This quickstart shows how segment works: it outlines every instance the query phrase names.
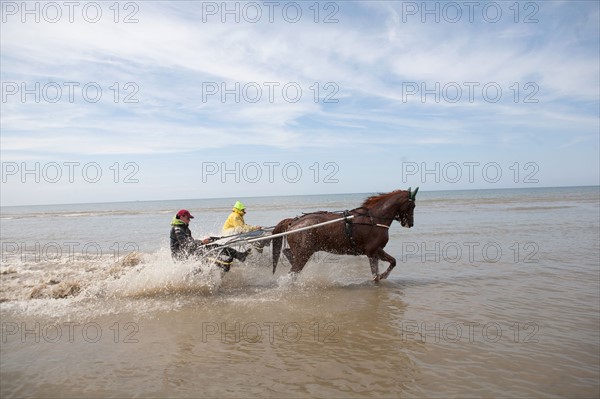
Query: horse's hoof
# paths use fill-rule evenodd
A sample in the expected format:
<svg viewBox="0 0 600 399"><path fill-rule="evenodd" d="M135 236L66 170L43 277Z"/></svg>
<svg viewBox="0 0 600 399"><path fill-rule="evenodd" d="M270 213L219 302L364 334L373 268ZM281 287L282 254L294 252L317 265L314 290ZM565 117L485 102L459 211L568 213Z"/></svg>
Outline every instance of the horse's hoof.
<svg viewBox="0 0 600 399"><path fill-rule="evenodd" d="M372 279L374 282L378 282L380 279L380 275L376 274L375 276L374 274Z"/></svg>

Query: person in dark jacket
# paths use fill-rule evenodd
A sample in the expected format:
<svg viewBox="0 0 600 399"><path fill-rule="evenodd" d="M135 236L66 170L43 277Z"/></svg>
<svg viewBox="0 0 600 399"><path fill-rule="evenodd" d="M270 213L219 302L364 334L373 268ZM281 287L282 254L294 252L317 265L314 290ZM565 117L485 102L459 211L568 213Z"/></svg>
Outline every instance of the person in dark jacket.
<svg viewBox="0 0 600 399"><path fill-rule="evenodd" d="M228 272L231 264L235 258L243 263L251 250L240 252L228 247L221 247L215 244L209 245L215 239L209 238L201 240L197 240L193 238L189 226L190 220L194 218L187 209L181 209L174 217L171 223L170 239L170 243L172 258L176 261L183 261L193 259L200 259L205 258L212 261ZM223 248L219 251L213 249L217 248Z"/></svg>

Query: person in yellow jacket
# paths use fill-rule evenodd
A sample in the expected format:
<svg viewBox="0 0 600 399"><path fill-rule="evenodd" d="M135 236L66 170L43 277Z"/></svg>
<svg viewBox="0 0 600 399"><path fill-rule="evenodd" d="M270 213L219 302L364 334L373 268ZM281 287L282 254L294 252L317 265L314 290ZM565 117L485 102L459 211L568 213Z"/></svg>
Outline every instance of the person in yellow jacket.
<svg viewBox="0 0 600 399"><path fill-rule="evenodd" d="M244 204L240 201L236 201L231 213L228 217L226 221L223 226L223 234L226 235L244 233L261 229L261 226L254 226L246 224L244 220L244 216L246 213L246 208Z"/></svg>

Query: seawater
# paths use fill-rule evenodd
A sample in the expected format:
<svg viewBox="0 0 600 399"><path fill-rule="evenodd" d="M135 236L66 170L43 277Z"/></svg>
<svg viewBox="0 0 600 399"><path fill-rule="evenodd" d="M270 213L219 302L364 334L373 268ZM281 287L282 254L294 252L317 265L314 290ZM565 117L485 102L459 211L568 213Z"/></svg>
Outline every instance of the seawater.
<svg viewBox="0 0 600 399"><path fill-rule="evenodd" d="M0 314L2 318L0 396L67 397L128 396L199 397L598 397L600 366L600 187L522 189L418 192L414 228L406 229L394 222L386 250L399 261L388 280L373 284L367 258L317 253L294 282L288 275L289 264L284 261L272 275L270 247L224 274L204 263L175 265L170 258L168 238L170 220L178 209L187 208L194 216L191 226L195 238L218 235L235 199L218 199L7 207L1 208ZM248 207L247 223L271 227L284 218L320 210L342 210L356 208L369 194L242 198Z"/></svg>

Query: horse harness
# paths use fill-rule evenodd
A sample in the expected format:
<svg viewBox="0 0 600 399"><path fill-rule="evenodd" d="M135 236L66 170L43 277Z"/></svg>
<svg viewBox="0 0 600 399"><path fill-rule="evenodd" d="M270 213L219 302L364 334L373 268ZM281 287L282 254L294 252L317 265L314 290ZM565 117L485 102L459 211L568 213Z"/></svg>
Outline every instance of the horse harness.
<svg viewBox="0 0 600 399"><path fill-rule="evenodd" d="M348 210L344 210L343 213L344 217L345 231L346 236L348 237L352 247L353 256L358 254L356 243L353 236L353 225L352 221L348 219L348 216L350 216L350 212Z"/></svg>
<svg viewBox="0 0 600 399"><path fill-rule="evenodd" d="M347 218L352 214L348 210L344 210L343 212L345 227L345 233L347 237L348 237L352 247L353 255L358 255L357 245L354 239L353 232L353 224L366 225L370 225L372 229L374 227L379 227L389 229L389 226L383 224L375 223L369 209L364 207L363 207L353 209L355 212L360 209L366 209L366 214L362 214L357 212L359 216L368 216L370 219L370 223L357 223Z"/></svg>
<svg viewBox="0 0 600 399"><path fill-rule="evenodd" d="M344 228L345 234L348 238L352 247L353 255L358 255L357 245L354 239L353 230L353 225L367 225L373 227L371 228L378 227L388 229L391 227L384 224L375 223L374 218L371 214L369 209L365 207L360 207L354 209L350 211L348 210L332 212L323 211L304 213L303 212L302 216L298 216L293 219L294 221L298 219L303 216L314 214L337 213L341 213L344 218L345 227ZM355 216L368 216L370 220L370 223L358 223L348 218L354 210L358 214ZM366 213L359 213L358 210L362 210L366 210Z"/></svg>

